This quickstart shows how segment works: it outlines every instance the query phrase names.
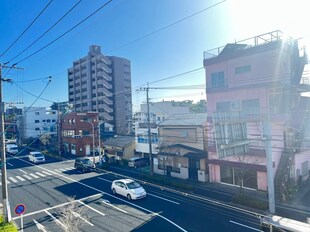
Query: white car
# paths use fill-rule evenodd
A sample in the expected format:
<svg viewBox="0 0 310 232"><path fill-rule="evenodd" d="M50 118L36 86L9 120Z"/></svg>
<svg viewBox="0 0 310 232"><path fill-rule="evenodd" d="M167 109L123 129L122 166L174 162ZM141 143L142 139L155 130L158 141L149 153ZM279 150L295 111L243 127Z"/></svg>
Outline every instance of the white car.
<svg viewBox="0 0 310 232"><path fill-rule="evenodd" d="M36 163L40 163L45 162L45 157L42 153L37 151L32 151L34 152L30 152L28 156L28 160L31 162Z"/></svg>
<svg viewBox="0 0 310 232"><path fill-rule="evenodd" d="M140 199L146 197L146 192L144 188L138 183L133 180L129 179L119 179L121 180L116 180L112 182L111 189L114 195L115 194L119 194L128 198L128 200L133 200Z"/></svg>

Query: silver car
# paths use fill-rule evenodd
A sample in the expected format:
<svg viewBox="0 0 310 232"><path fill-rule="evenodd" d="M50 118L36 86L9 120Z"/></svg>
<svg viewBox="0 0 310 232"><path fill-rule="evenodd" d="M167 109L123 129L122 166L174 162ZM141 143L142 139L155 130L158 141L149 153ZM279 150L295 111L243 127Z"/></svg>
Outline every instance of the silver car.
<svg viewBox="0 0 310 232"><path fill-rule="evenodd" d="M129 179L119 179L121 180L116 180L112 182L111 189L114 194L118 194L124 196L128 198L128 200L133 200L140 199L146 197L146 192L144 188L138 183L133 180Z"/></svg>

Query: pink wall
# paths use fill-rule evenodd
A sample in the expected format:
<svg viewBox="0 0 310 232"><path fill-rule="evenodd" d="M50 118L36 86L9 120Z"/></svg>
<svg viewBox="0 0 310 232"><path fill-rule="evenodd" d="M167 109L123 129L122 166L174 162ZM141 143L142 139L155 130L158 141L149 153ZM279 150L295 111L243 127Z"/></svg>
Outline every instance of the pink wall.
<svg viewBox="0 0 310 232"><path fill-rule="evenodd" d="M267 173L265 172L257 172L257 178L258 190L267 191L267 185L268 187L267 180Z"/></svg>

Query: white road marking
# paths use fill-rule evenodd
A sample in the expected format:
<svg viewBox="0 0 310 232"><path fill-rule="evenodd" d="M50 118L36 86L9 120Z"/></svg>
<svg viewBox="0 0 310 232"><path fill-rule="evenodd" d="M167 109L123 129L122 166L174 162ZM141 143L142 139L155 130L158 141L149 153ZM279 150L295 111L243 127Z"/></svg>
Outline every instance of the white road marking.
<svg viewBox="0 0 310 232"><path fill-rule="evenodd" d="M12 182L17 183L18 181L12 177L8 177Z"/></svg>
<svg viewBox="0 0 310 232"><path fill-rule="evenodd" d="M19 176L14 176L21 181L25 181L25 179Z"/></svg>
<svg viewBox="0 0 310 232"><path fill-rule="evenodd" d="M50 210L54 209L70 204L72 204L72 202L76 202L86 200L90 198L97 197L101 197L104 195L100 193L93 195L77 200L66 202L58 205L43 209L36 211L26 214L23 215L23 217L30 216L35 214L44 212ZM19 216L15 217L11 219L16 220L21 217Z"/></svg>
<svg viewBox="0 0 310 232"><path fill-rule="evenodd" d="M18 170L24 173L25 174L29 174L27 172L21 169Z"/></svg>
<svg viewBox="0 0 310 232"><path fill-rule="evenodd" d="M84 218L79 214L71 210L71 212L74 216L79 218L91 226L94 226L94 224L93 224Z"/></svg>
<svg viewBox="0 0 310 232"><path fill-rule="evenodd" d="M63 168L67 171L70 171L76 168L70 167L72 168L67 167L69 168Z"/></svg>
<svg viewBox="0 0 310 232"><path fill-rule="evenodd" d="M23 175L26 179L31 180L33 179L31 177L27 175Z"/></svg>
<svg viewBox="0 0 310 232"><path fill-rule="evenodd" d="M88 205L79 200L78 201L79 203L87 207L97 213L103 216L105 216L105 214Z"/></svg>
<svg viewBox="0 0 310 232"><path fill-rule="evenodd" d="M128 213L128 212L113 205L107 201L106 200L102 200L102 204L103 203L118 210L126 214Z"/></svg>
<svg viewBox="0 0 310 232"><path fill-rule="evenodd" d="M40 177L32 173L28 174L34 178L38 178Z"/></svg>
<svg viewBox="0 0 310 232"><path fill-rule="evenodd" d="M36 172L37 175L42 177L46 177L47 176L39 172Z"/></svg>
<svg viewBox="0 0 310 232"><path fill-rule="evenodd" d="M264 232L260 230L246 225L240 223L230 220L229 221L229 222L243 227L257 231L262 232Z"/></svg>
<svg viewBox="0 0 310 232"><path fill-rule="evenodd" d="M105 178L98 177L98 179L111 183L112 183L112 181L104 179Z"/></svg>
<svg viewBox="0 0 310 232"><path fill-rule="evenodd" d="M41 172L47 175L53 175L53 174L46 171L43 171Z"/></svg>
<svg viewBox="0 0 310 232"><path fill-rule="evenodd" d="M174 204L175 204L179 205L180 203L167 199L153 194L148 193L146 194L160 199L173 203Z"/></svg>
<svg viewBox="0 0 310 232"><path fill-rule="evenodd" d="M5 163L9 164L7 165L14 166L8 162Z"/></svg>
<svg viewBox="0 0 310 232"><path fill-rule="evenodd" d="M58 169L62 172L68 171L65 169Z"/></svg>
<svg viewBox="0 0 310 232"><path fill-rule="evenodd" d="M47 211L43 211L50 216L52 218L53 218L54 221L66 230L67 230L67 227L55 217L50 213Z"/></svg>
<svg viewBox="0 0 310 232"><path fill-rule="evenodd" d="M156 213L148 209L133 203L125 200L103 191L99 189L86 184L78 181L74 179L64 175L58 173L54 173L61 177L65 179L69 180L75 183L77 183L85 187L87 187L98 192L99 193L107 195L118 200L126 203L140 209L145 211L149 213ZM164 220L173 225L182 231L187 232L184 228L183 228L166 217L162 215L158 214L158 217L162 218ZM46 171L50 171L48 169L41 166L36 166L39 168ZM22 160L25 162L29 163L29 162ZM15 217L18 218L20 217ZM25 215L24 216L25 218Z"/></svg>
<svg viewBox="0 0 310 232"><path fill-rule="evenodd" d="M173 203L174 204L175 204L179 205L180 203L167 199L153 194L148 193L146 194L160 199ZM98 179L108 182L112 183L112 181L104 179L105 178L98 177Z"/></svg>
<svg viewBox="0 0 310 232"><path fill-rule="evenodd" d="M45 230L45 227L34 219L33 220L36 225L38 229L44 232L48 232Z"/></svg>

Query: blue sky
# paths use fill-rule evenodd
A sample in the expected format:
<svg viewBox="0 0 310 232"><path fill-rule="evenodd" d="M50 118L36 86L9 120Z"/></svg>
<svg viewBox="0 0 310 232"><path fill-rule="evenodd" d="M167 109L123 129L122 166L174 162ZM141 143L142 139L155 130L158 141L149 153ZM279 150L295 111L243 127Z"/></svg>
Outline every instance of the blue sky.
<svg viewBox="0 0 310 232"><path fill-rule="evenodd" d="M11 70L3 69L6 78L11 78L19 85L3 83L4 88L3 93L5 102L24 102L17 107L29 106L33 104L37 106L49 106L54 101L66 101L68 96L67 85L67 69L72 66L73 61L86 55L91 44L100 45L104 54L125 57L131 61L132 71L133 105L136 110L139 103L145 102L145 93L136 91L136 87L155 82L149 87L166 87L200 85L205 84L204 70L200 70L173 78L169 77L203 67L203 52L236 41L275 30L280 30L296 38L304 37L302 43L309 44L310 31L306 0L289 1L285 3L279 0L268 1L264 0L160 0L113 0L107 7L53 44L30 58L17 64L24 70ZM0 0L0 27L1 31L0 44L0 54L2 54L26 28L50 0ZM54 0L45 11L29 29L0 59L0 63L4 63L11 59L36 39L74 5L79 0ZM108 0L82 0L80 4L63 20L25 53L13 60L10 64L18 62L47 44L71 28L106 2ZM194 100L205 99L205 89L191 89L187 90L150 90L150 96L153 101L170 100L170 99L181 100L189 99ZM210 8L180 22L180 20L209 7ZM46 87L47 79L41 79L52 75L52 82ZM166 81L157 81L168 77ZM41 98L36 98L41 94Z"/></svg>

